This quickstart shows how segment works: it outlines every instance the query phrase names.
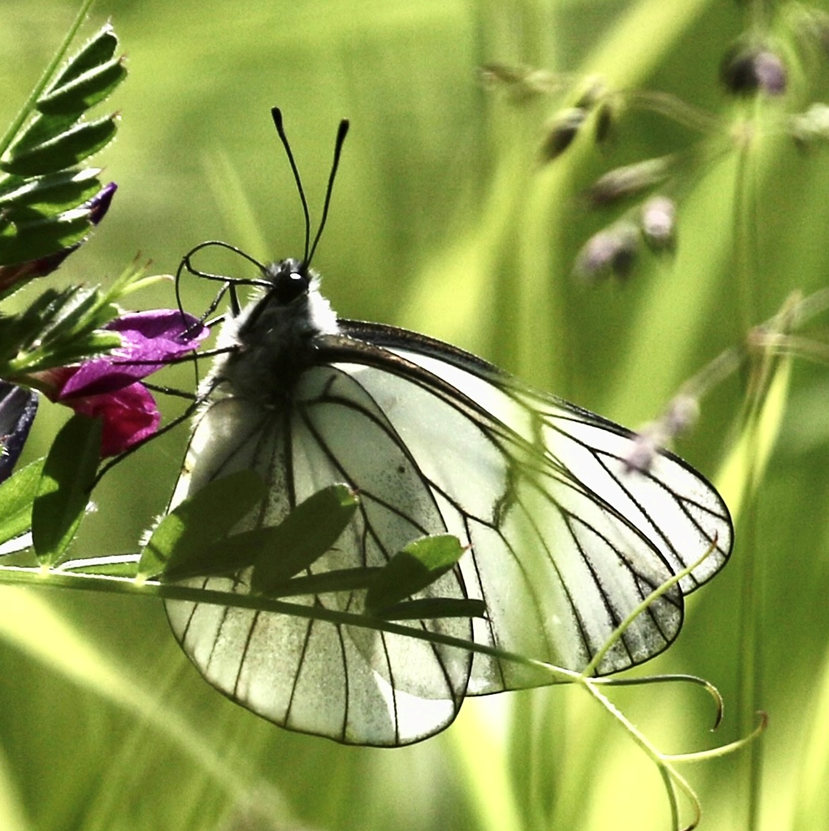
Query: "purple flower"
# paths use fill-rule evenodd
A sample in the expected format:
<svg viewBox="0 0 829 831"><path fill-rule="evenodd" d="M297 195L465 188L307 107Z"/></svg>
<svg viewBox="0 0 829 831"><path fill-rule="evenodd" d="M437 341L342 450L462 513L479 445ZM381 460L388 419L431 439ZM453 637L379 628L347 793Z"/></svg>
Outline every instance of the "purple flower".
<svg viewBox="0 0 829 831"><path fill-rule="evenodd" d="M191 350L210 333L198 319L177 310L154 310L126 314L110 322L105 329L116 332L122 337L122 345L106 356L89 360L76 367L62 367L40 374L38 380L51 388L50 398L88 416L103 418L102 457L114 456L151 436L158 428L160 416L153 394L139 381Z"/></svg>
<svg viewBox="0 0 829 831"><path fill-rule="evenodd" d="M173 359L190 351L210 333L196 318L176 310L152 310L144 312L129 313L110 322L105 328L118 333L122 339L122 346L106 356L87 361L80 365L62 387L58 400L63 402L67 399L110 393L140 380L162 368Z"/></svg>

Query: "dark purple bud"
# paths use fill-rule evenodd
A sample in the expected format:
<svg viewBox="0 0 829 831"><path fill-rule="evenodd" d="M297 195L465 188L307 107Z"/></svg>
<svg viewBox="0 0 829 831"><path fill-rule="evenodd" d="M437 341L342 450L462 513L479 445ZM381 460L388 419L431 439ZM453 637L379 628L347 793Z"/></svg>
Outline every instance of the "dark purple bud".
<svg viewBox="0 0 829 831"><path fill-rule="evenodd" d="M623 278L630 273L637 255L640 237L636 226L627 221L622 221L592 236L582 248L576 259L575 272L584 279L593 282L605 276L612 275Z"/></svg>
<svg viewBox="0 0 829 831"><path fill-rule="evenodd" d="M89 218L93 225L98 225L107 213L113 198L114 194L117 189L117 184L111 181L95 195L80 207L88 209Z"/></svg>
<svg viewBox="0 0 829 831"><path fill-rule="evenodd" d="M587 116L587 110L579 107L574 107L559 112L548 126L547 135L542 145L541 151L542 161L547 162L554 160L568 148L580 130Z"/></svg>
<svg viewBox="0 0 829 831"><path fill-rule="evenodd" d="M760 93L776 97L785 93L787 86L787 71L781 57L775 52L763 45L737 45L726 56L721 66L721 78L729 92L746 97Z"/></svg>

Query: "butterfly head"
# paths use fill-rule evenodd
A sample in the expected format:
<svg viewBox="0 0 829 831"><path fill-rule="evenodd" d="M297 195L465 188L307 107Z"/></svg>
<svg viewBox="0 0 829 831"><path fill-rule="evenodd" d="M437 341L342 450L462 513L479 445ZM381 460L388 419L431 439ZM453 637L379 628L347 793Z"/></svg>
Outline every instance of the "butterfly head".
<svg viewBox="0 0 829 831"><path fill-rule="evenodd" d="M304 262L291 258L267 266L264 271L265 279L271 283L271 288L268 293L270 299L280 305L285 306L292 304L300 298L307 295L313 280L313 274Z"/></svg>

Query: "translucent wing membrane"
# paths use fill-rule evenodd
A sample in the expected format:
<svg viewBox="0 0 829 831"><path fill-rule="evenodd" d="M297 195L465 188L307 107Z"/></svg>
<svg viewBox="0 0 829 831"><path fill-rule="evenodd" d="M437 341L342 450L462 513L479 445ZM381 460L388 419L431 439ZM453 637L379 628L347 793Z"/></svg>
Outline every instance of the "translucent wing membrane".
<svg viewBox="0 0 829 831"><path fill-rule="evenodd" d="M207 678L227 695L272 721L293 729L328 736L342 742L396 746L415 741L445 727L454 718L466 689L472 659L470 653L374 630L234 608L174 602L166 605L175 634ZM279 523L293 506L331 482L360 483L360 515L332 550L313 565L312 574L344 568L381 566L415 537L444 530L443 521L434 499L382 413L348 375L333 367L309 370L298 387L296 406L285 411L264 410L230 397L211 405L198 423L191 444L192 473L184 476L175 499L217 477L242 469L257 469L266 480L270 497L240 530ZM294 600L359 614L363 612L363 592L330 594ZM412 623L416 627L468 640L473 635L469 619L452 618ZM190 581L194 585L221 591L248 592L249 574ZM458 574L445 574L420 596L464 598Z"/></svg>
<svg viewBox="0 0 829 831"><path fill-rule="evenodd" d="M173 504L216 478L247 467L257 470L268 484L268 496L238 530L277 524L299 502L331 483L343 481L361 495L357 518L330 551L313 565L311 572L382 566L414 537L451 532L468 548L459 564L417 596L479 599L485 602L485 618L447 618L408 622L419 630L463 638L580 672L604 646L612 632L652 591L714 547L712 555L638 616L598 665L598 673L616 672L654 657L676 637L683 619L683 597L722 567L733 545L728 509L711 485L676 456L660 452L645 472L627 468L634 436L623 428L555 398L534 393L485 362L443 343L390 327L341 320L341 334L315 336L313 365L300 374L291 395L268 405L224 395L219 377L216 394L198 420ZM455 717L464 696L551 683L548 673L479 653L354 626L235 608L175 601L166 603L174 632L200 671L227 696L280 725L346 742L389 746L415 742L441 730ZM297 598L297 602L362 614L365 591L343 591ZM249 592L249 574L194 580L190 584L239 593Z"/></svg>

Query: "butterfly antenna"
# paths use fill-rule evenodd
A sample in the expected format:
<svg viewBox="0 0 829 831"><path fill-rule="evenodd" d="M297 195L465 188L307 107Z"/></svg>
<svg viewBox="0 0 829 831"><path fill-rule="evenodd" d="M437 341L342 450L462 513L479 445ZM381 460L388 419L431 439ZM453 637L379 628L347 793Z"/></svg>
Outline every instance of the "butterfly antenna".
<svg viewBox="0 0 829 831"><path fill-rule="evenodd" d="M309 256L310 232L310 216L307 202L298 169L293 156L287 136L284 129L281 110L277 107L273 107L271 111L273 120L280 139L286 152L294 177L298 192L300 197L304 215L305 225L305 251L303 262L307 263Z"/></svg>
<svg viewBox="0 0 829 831"><path fill-rule="evenodd" d="M317 246L326 223L336 175L345 139L347 135L349 127L349 121L346 119L342 119L339 125L335 142L334 156L327 186L322 216L319 226L312 245L306 257L305 266L309 265Z"/></svg>

